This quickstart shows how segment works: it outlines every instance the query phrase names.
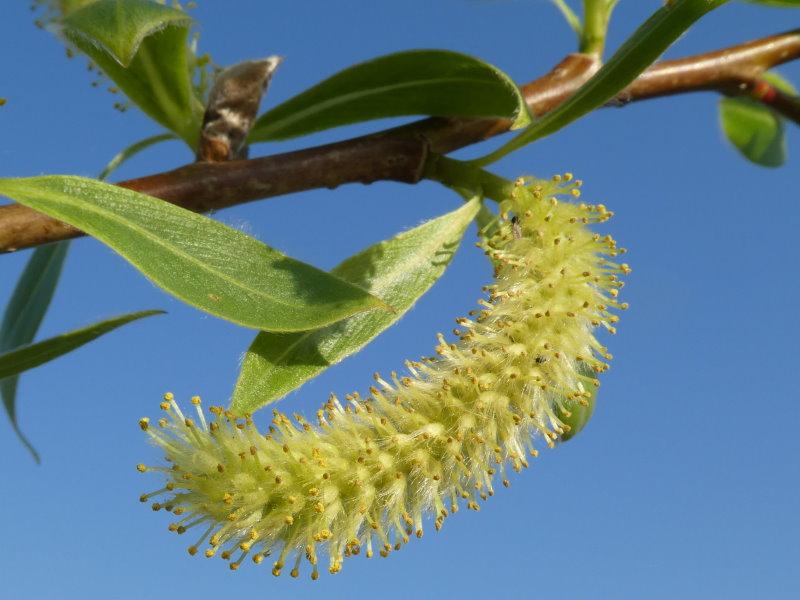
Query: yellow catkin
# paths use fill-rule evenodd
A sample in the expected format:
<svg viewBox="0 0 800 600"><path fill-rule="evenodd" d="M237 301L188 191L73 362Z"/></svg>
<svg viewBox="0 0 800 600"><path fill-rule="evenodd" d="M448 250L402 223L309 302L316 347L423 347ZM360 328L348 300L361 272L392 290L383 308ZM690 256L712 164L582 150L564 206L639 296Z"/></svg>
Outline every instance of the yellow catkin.
<svg viewBox="0 0 800 600"><path fill-rule="evenodd" d="M207 424L197 397L192 399L198 418L187 419L170 394L164 397L167 417L142 429L164 452L171 468L142 466L139 470L160 472L168 478L168 486L143 498L164 494L168 499L153 506L181 515L169 528L180 533L196 528L202 535L189 548L192 555L202 543L210 544L205 556L222 555L235 570L248 554L257 565L270 555L273 574L278 575L287 563L295 577L304 558L316 580L319 555L326 554L328 572L340 571L344 558L359 554L386 556L414 536L422 538L424 521L432 516L437 530L460 503L475 511L493 492L496 481L509 485L507 470L527 467L537 439L552 447L566 427L560 419L589 398L611 356L592 333L598 325L613 333L617 317L610 311L627 307L616 300L621 276L630 269L614 260L622 252L611 237L593 232L588 226L611 218L607 207L559 200L577 198L580 182L567 175L548 181L520 179L512 196L501 203L501 220L496 232L479 244L495 264L495 277L471 318L458 318L457 341L449 342L439 334L435 357L407 363L407 374L377 375L367 398L350 394L343 404L333 395L317 413L317 426L275 411L268 433L260 434L249 417L238 418L220 407L210 407L211 420Z"/></svg>

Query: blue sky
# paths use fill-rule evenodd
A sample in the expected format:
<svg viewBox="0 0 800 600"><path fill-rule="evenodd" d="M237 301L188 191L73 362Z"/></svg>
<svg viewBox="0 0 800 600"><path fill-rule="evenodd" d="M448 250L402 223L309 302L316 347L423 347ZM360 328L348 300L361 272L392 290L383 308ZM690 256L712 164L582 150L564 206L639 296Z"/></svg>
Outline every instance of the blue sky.
<svg viewBox="0 0 800 600"><path fill-rule="evenodd" d="M603 381L596 415L582 435L542 457L475 513L462 511L438 534L430 534L387 559L351 559L340 574L318 580L273 578L263 565L231 573L222 561L187 556L188 541L166 532L167 519L138 503L138 494L153 487L133 467L159 459L136 426L140 416L156 413L161 394L169 389L183 400L196 393L213 403L226 403L252 333L196 311L161 292L112 252L91 239L74 243L41 338L128 311L160 307L170 314L133 324L23 377L19 392L20 423L44 457L36 467L0 418L1 526L0 566L4 598L157 598L282 597L475 597L488 594L511 598L794 598L800 593L797 564L800 416L796 381L800 255L796 127L788 129L790 160L781 170L767 170L748 164L723 142L717 122L715 95L697 94L601 111L495 165L504 176L572 171L585 180L585 198L606 203L618 215L607 227L629 252L633 272L623 293L631 305L609 345L616 359ZM286 56L264 103L271 106L351 63L407 48L444 48L479 55L523 83L542 73L574 46L571 32L546 1L407 0L403 2L204 0L197 11L202 45L220 65L275 53ZM123 146L159 130L140 114L114 112L112 95L91 88L83 60L67 61L57 40L34 27L26 2L6 2L0 22L0 95L10 100L0 112L0 176L64 173L92 176ZM382 183L273 199L221 212L217 217L300 259L327 269L367 245L457 207L459 198L431 182L412 186ZM331 392L367 388L372 371L399 368L405 358L429 354L436 333L471 308L491 274L484 257L466 242L441 281L400 322L366 349L281 401L283 410L309 413ZM676 44L670 56L699 52L796 27L800 13L734 3L711 15ZM192 159L185 149L171 142L138 157L116 174L118 179L165 170ZM612 26L612 48L660 4L654 0L622 0ZM382 126L371 124L251 150L258 155L334 140ZM5 303L28 254L0 256L0 302ZM494 142L458 154L472 157L494 146ZM780 70L798 85L798 65Z"/></svg>

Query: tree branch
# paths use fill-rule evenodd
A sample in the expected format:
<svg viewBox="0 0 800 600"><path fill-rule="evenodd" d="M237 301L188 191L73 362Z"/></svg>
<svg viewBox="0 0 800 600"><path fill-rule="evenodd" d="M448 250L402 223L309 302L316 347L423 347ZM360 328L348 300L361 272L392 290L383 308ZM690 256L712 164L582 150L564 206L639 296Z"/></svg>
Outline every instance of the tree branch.
<svg viewBox="0 0 800 600"><path fill-rule="evenodd" d="M471 119L429 118L373 134L303 150L260 158L219 163L194 163L171 171L125 181L117 185L157 197L196 212L206 212L254 200L319 188L334 188L347 183L369 183L380 180L417 183L422 177L429 153L444 154L507 131L511 122L501 119ZM708 53L657 63L643 73L610 104L618 106L645 99L697 91L715 91L729 95L746 95L763 102L793 121L800 123L800 105L796 99L772 88L766 93L761 75L765 70L800 57L800 29ZM0 207L0 253L84 235L79 230L23 206L12 204ZM542 115L562 103L595 73L599 66L596 58L582 54L571 54L546 75L521 88L533 114Z"/></svg>

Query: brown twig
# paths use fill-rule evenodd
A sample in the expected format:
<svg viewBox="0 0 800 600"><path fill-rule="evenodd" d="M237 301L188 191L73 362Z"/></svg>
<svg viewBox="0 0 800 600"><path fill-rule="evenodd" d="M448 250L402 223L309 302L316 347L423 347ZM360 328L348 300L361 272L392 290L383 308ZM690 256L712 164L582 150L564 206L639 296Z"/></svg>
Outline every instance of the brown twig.
<svg viewBox="0 0 800 600"><path fill-rule="evenodd" d="M770 108L784 117L800 125L800 98L786 93L768 81L764 78L756 78L751 81L741 83L725 93L730 96L745 96Z"/></svg>
<svg viewBox="0 0 800 600"><path fill-rule="evenodd" d="M250 201L322 187L333 188L346 183L367 183L382 180L416 183L421 179L428 153L444 154L507 131L511 123L502 119L464 119L430 118L373 134L313 148L261 158L220 163L195 163L172 171L121 182L117 185L158 197L193 211L204 212ZM623 105L633 101L696 91L711 90L730 95L747 95L763 102L800 124L798 100L780 92L760 97L756 91L760 76L765 70L800 57L800 29L724 49L681 59L657 63L640 75L612 104ZM79 230L23 206L13 204L0 207L0 253L83 235ZM548 74L524 86L522 91L534 114L541 115L559 105L592 76L599 66L590 55L574 54L568 56Z"/></svg>

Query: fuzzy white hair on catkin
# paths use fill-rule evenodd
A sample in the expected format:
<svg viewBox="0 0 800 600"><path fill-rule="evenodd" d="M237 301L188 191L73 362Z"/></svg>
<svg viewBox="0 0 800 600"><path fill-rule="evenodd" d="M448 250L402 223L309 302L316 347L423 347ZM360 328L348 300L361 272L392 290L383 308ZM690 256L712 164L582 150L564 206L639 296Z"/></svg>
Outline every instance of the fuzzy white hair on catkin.
<svg viewBox="0 0 800 600"><path fill-rule="evenodd" d="M562 418L580 405L586 405L611 355L593 334L598 326L615 333L616 311L628 307L616 300L629 266L612 260L623 252L610 236L602 236L589 228L613 215L602 205L578 203L580 183L567 174L548 181L520 178L512 195L500 203L500 225L492 236L478 243L495 265L495 280L485 287L480 309L459 320L454 343L439 334L436 356L406 362L407 374L376 375L368 397L348 393L343 403L333 394L318 412L315 426L296 413L293 420L275 409L269 432L259 434L249 415L241 417L219 407L211 407L212 421L206 422L198 397L192 399L197 416L185 417L170 393L161 405L166 413L154 427L147 418L139 423L172 466L137 468L162 473L168 481L163 488L141 496L142 503L165 496L151 506L180 517L168 527L179 534L196 529L201 535L188 549L194 555L204 543L208 558L219 553L235 571L248 556L256 565L273 555L272 572L278 576L290 560L292 576L298 576L304 558L311 566L311 577L316 580L321 552L326 552L329 572L338 573L345 558L363 552L370 558L376 550L384 557L424 531L424 522L431 518L437 531L461 503L474 510L493 493L496 480L509 485L507 468L520 472L537 453L536 442L551 447L568 429Z"/></svg>

